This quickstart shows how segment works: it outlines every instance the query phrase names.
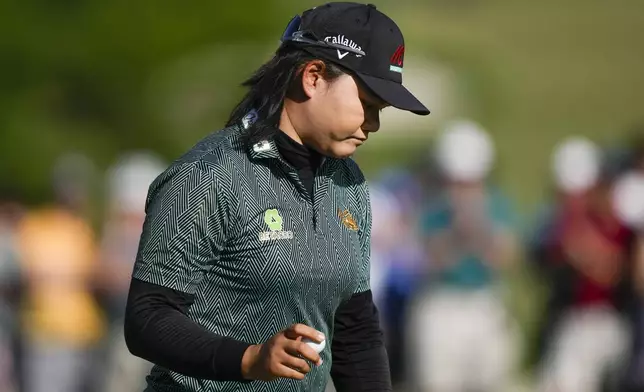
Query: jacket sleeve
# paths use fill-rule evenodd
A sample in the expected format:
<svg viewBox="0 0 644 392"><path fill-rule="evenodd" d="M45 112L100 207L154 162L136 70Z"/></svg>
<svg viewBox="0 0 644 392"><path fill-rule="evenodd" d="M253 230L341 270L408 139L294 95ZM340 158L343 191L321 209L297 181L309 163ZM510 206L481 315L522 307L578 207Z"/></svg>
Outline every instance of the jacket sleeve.
<svg viewBox="0 0 644 392"><path fill-rule="evenodd" d="M227 206L222 177L216 174L216 168L211 163L199 161L173 165L151 185L146 208L146 215L133 275L126 312L125 329L126 343L133 354L154 363L191 377L230 381L241 380L241 358L249 344L213 334L187 316L196 291L204 276L217 260L225 242L228 222Z"/></svg>
<svg viewBox="0 0 644 392"><path fill-rule="evenodd" d="M132 279L126 311L124 331L127 345L132 354L173 371L190 377L222 381L245 381L241 373L241 362L243 355L249 344L211 333L188 317L189 306L195 301L193 295L136 279Z"/></svg>
<svg viewBox="0 0 644 392"><path fill-rule="evenodd" d="M352 297L340 305L335 313L334 330L332 345L332 356L333 360L331 375L337 392L383 392L392 390L389 363L378 313L370 288L370 239L372 223L369 193L366 183L362 182L358 188L358 196L361 209L360 222L358 234L362 258L360 262L359 277L359 285Z"/></svg>
<svg viewBox="0 0 644 392"><path fill-rule="evenodd" d="M331 374L337 392L383 392L392 390L388 358L380 325L378 312L372 298L371 290L366 292L354 294L349 300L341 304L336 311L332 344L332 356L333 360Z"/></svg>

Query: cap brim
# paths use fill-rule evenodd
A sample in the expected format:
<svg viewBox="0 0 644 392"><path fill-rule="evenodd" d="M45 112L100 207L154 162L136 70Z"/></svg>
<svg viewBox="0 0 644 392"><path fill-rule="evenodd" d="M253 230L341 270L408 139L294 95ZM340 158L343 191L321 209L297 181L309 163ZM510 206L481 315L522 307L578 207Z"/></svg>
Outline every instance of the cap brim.
<svg viewBox="0 0 644 392"><path fill-rule="evenodd" d="M356 76L381 99L390 105L399 109L409 111L415 114L422 115L426 115L430 114L429 109L422 104L414 95L401 84L396 82L356 72Z"/></svg>

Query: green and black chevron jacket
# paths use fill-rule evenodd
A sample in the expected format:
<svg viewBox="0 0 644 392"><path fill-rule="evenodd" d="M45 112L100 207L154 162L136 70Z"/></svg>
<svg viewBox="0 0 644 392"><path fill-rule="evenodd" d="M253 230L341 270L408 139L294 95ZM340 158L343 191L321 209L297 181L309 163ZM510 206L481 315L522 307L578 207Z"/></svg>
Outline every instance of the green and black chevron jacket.
<svg viewBox="0 0 644 392"><path fill-rule="evenodd" d="M296 171L281 158L273 141L266 140L248 147L243 138L244 128L235 126L212 134L175 162L151 185L146 208L147 214L133 278L194 295L195 299L188 316L213 333L251 343L264 342L277 332L294 323L303 323L319 330L332 340L335 308L354 294L369 290L369 253L371 217L368 189L361 171L351 159L326 159L320 167L315 181L312 201L299 179ZM148 378L149 385L156 391L324 391L332 362L330 345L321 354L324 364L313 368L304 381L281 379L268 383L254 382L246 383L197 380L157 366Z"/></svg>

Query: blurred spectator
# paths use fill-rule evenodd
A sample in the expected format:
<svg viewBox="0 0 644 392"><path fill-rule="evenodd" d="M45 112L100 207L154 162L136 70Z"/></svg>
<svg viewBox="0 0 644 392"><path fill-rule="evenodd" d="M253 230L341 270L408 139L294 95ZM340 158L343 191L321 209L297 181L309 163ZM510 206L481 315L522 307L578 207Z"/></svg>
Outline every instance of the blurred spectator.
<svg viewBox="0 0 644 392"><path fill-rule="evenodd" d="M637 238L635 242L633 254L635 277L635 285L638 297L633 323L634 324L633 349L627 374L623 388L626 391L644 391L644 138L640 133L639 138L631 141L632 152L627 170L618 179L613 189L613 201L618 217L636 233Z"/></svg>
<svg viewBox="0 0 644 392"><path fill-rule="evenodd" d="M18 349L18 322L17 317L18 313L20 286L21 280L19 263L17 255L16 232L16 226L22 213L22 207L13 200L8 195L0 194L0 390L8 392L18 391L18 380L15 376L18 370L18 363L19 358L16 354Z"/></svg>
<svg viewBox="0 0 644 392"><path fill-rule="evenodd" d="M93 277L96 272L96 246L92 229L81 213L87 208L90 181L94 176L94 170L90 162L84 156L70 155L62 158L54 169L55 204L28 212L18 228L19 255L26 280L23 326L25 352L23 371L26 392L77 392L83 390L93 362L93 351L103 334L103 321L97 304L93 296Z"/></svg>
<svg viewBox="0 0 644 392"><path fill-rule="evenodd" d="M428 289L419 295L409 313L410 342L415 386L421 390L434 392L501 391L508 386L515 359L517 346L516 332L499 292L499 272L507 267L515 257L516 245L513 230L513 213L507 199L486 185L486 179L493 164L494 154L493 144L486 132L478 125L469 121L458 121L449 125L437 142L436 157L445 181L442 196L431 204L422 218L421 227L426 243L429 257L431 280Z"/></svg>
<svg viewBox="0 0 644 392"><path fill-rule="evenodd" d="M165 168L165 163L151 153L138 152L124 155L108 172L108 210L102 239L101 260L102 279L101 286L105 296L110 328L107 349L107 361L105 375L104 392L136 391L145 389L145 376L151 368L152 364L130 354L125 343L123 329L125 310L129 285L145 216L145 204L149 186Z"/></svg>
<svg viewBox="0 0 644 392"><path fill-rule="evenodd" d="M634 258L636 265L635 269L638 280L636 285L638 296L638 304L634 322L635 330L633 342L633 350L630 362L630 367L625 382L624 391L639 392L644 391L644 233L639 230L636 245Z"/></svg>
<svg viewBox="0 0 644 392"><path fill-rule="evenodd" d="M378 308L383 309L386 280L388 274L390 253L396 242L394 235L398 231L401 224L401 216L399 204L395 197L382 186L376 184L370 186L370 195L372 211L372 231L371 262L371 271L370 282L374 300ZM381 309L381 318L383 315Z"/></svg>
<svg viewBox="0 0 644 392"><path fill-rule="evenodd" d="M416 229L417 212L419 203L420 189L418 179L410 171L399 169L392 169L382 173L372 196L373 203L372 258L376 264L377 299L385 334L393 384L398 385L404 382L405 370L407 366L405 351L405 315L409 299L413 296L420 277L423 257ZM372 286L374 281L372 274Z"/></svg>
<svg viewBox="0 0 644 392"><path fill-rule="evenodd" d="M539 390L564 392L617 390L631 343L631 330L628 316L633 308L634 296L631 264L633 233L619 221L613 208L611 192L612 176L602 172L603 164L599 148L586 138L568 138L557 146L553 155L553 170L557 192L553 205L543 220L533 245L533 254L548 283L549 291L544 327L541 333L540 345L545 351L541 358Z"/></svg>

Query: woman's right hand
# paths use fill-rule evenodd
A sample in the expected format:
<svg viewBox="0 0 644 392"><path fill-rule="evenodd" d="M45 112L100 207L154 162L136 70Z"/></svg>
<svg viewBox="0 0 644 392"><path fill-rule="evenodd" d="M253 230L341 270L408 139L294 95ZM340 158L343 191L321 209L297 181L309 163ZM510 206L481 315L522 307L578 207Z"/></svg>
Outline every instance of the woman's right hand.
<svg viewBox="0 0 644 392"><path fill-rule="evenodd" d="M322 361L319 355L301 339L307 338L319 343L325 339L323 334L312 328L302 324L295 324L276 334L263 344L253 345L246 350L242 359L242 374L246 379L255 380L270 381L279 378L286 378L302 380L311 369L306 360L320 366Z"/></svg>

